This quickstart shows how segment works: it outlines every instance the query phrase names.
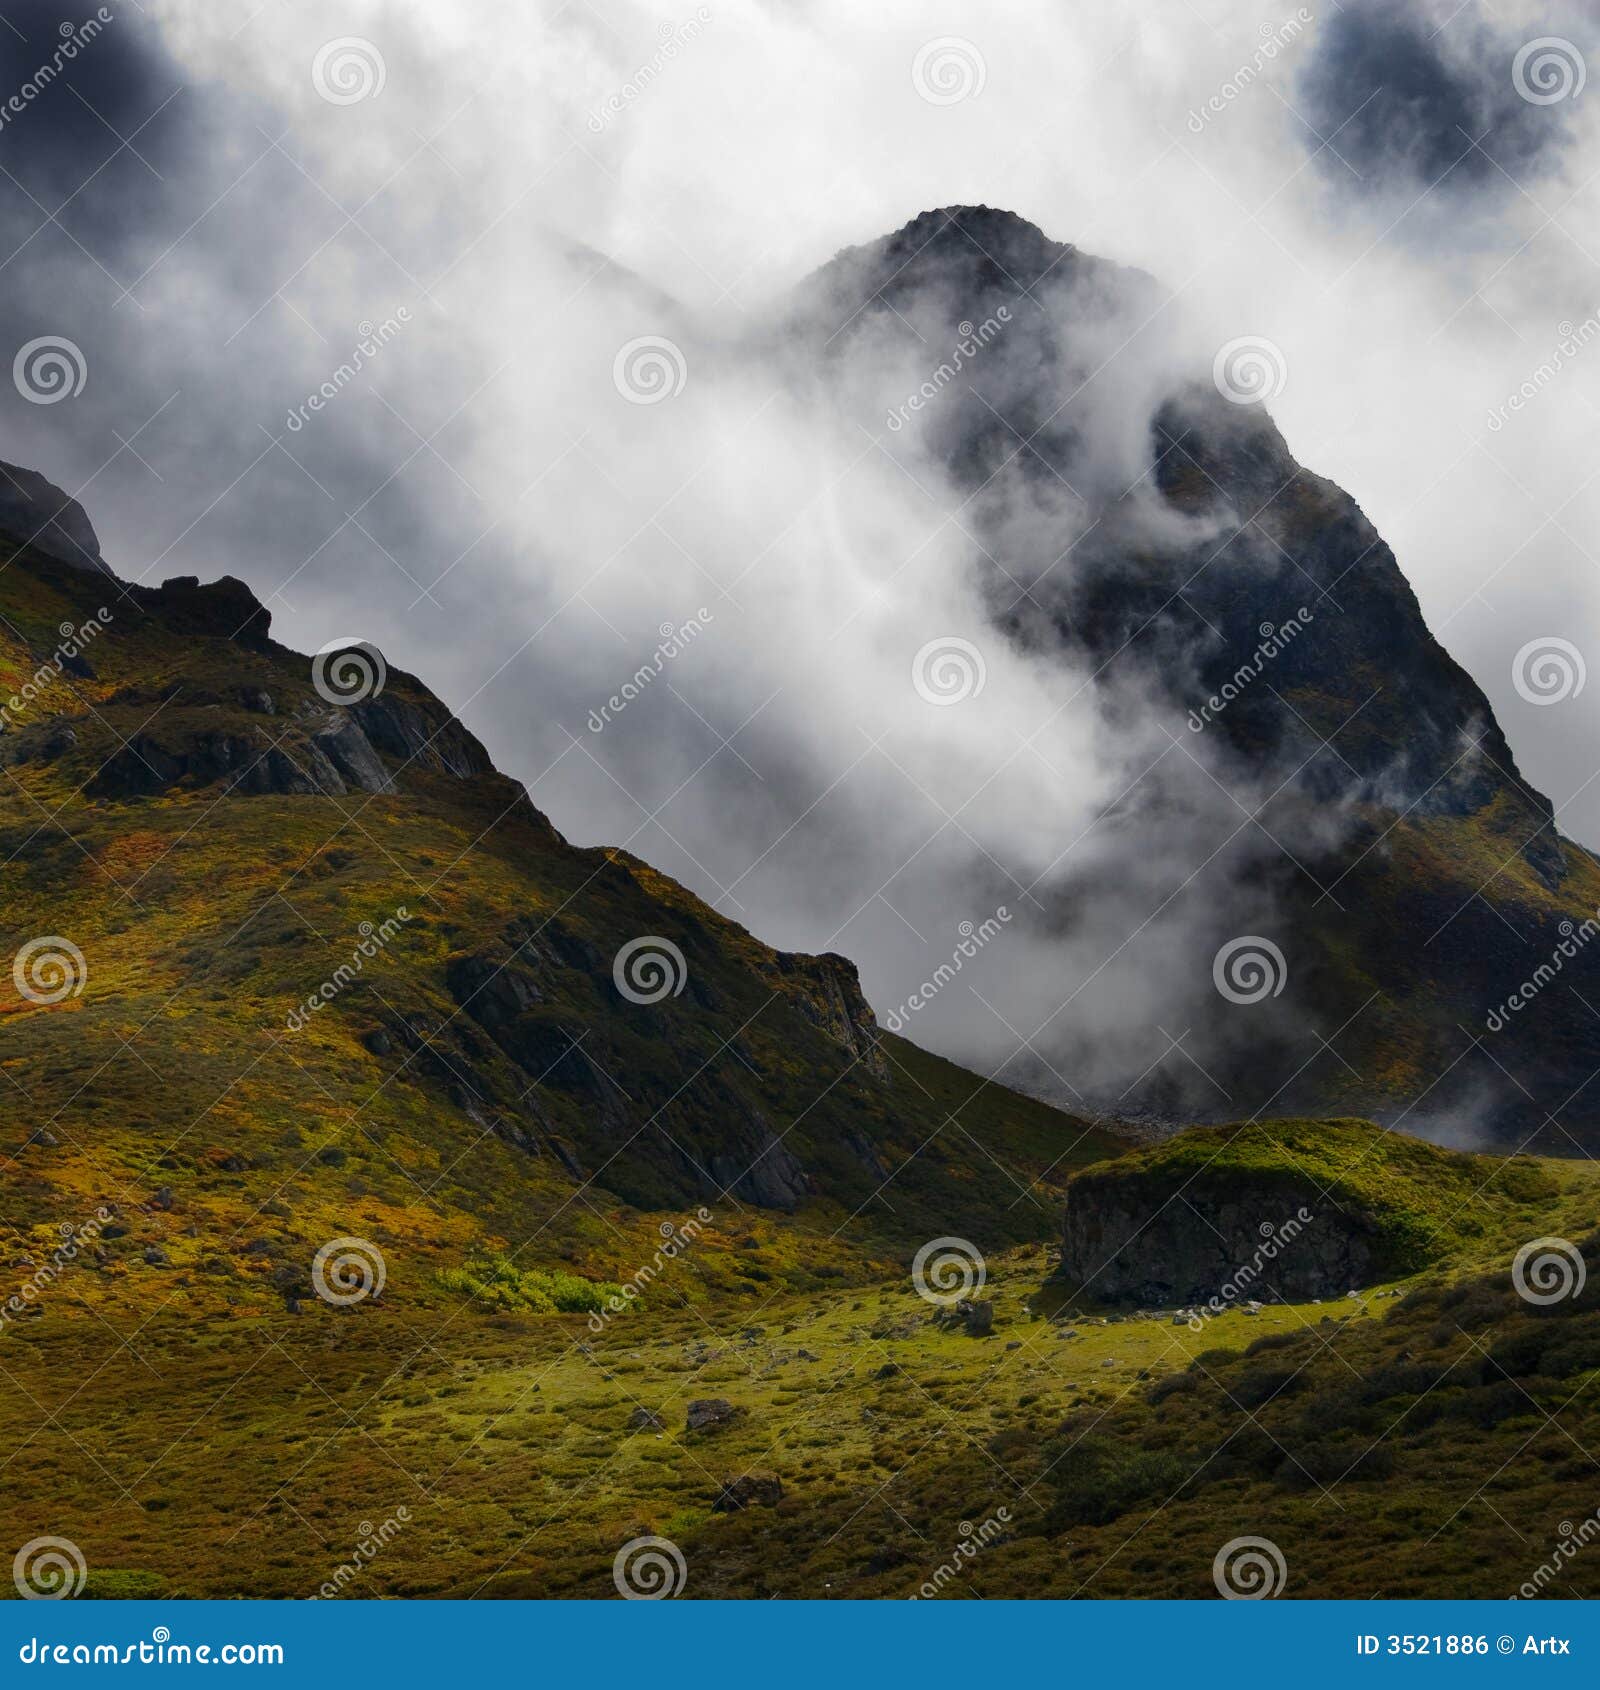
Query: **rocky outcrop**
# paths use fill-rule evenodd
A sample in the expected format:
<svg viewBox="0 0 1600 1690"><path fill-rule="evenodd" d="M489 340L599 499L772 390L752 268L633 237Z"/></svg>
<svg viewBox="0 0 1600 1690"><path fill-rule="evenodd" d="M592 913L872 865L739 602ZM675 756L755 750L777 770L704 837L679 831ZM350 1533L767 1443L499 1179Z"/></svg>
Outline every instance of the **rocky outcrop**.
<svg viewBox="0 0 1600 1690"><path fill-rule="evenodd" d="M744 1415L744 1411L725 1399L697 1399L689 1402L686 1409L685 1432L708 1434L723 1430L732 1425Z"/></svg>
<svg viewBox="0 0 1600 1690"><path fill-rule="evenodd" d="M0 530L33 548L74 567L111 575L110 570L100 555L100 545L90 519L80 503L37 471L0 461Z"/></svg>
<svg viewBox="0 0 1600 1690"><path fill-rule="evenodd" d="M417 702L386 694L353 704L350 711L366 738L376 750L408 764L461 779L495 772L485 747L440 703L430 697Z"/></svg>
<svg viewBox="0 0 1600 1690"><path fill-rule="evenodd" d="M783 1497L782 1482L778 1475L767 1471L756 1470L722 1482L712 1506L713 1512L737 1512L753 1507L776 1507Z"/></svg>
<svg viewBox="0 0 1600 1690"><path fill-rule="evenodd" d="M245 795L286 794L338 796L352 792L389 793L396 785L355 719L341 710L314 717L312 731L288 732L279 740L262 729L239 732L178 717L136 734L102 764L85 789L90 797L104 799L153 796L179 786L199 787L221 782L228 791Z"/></svg>
<svg viewBox="0 0 1600 1690"><path fill-rule="evenodd" d="M774 959L776 973L802 1012L830 1037L851 1052L868 1070L880 1077L887 1077L888 1066L879 1047L880 1033L873 1011L864 996L856 963L837 953L810 954L777 952Z"/></svg>
<svg viewBox="0 0 1600 1690"><path fill-rule="evenodd" d="M1225 1194L1179 1195L1157 1181L1101 1181L1069 1186L1060 1271L1062 1278L1097 1299L1156 1307L1217 1301L1229 1307L1249 1301L1301 1300L1342 1295L1376 1277L1372 1232L1364 1217L1328 1202L1312 1185L1238 1181Z"/></svg>

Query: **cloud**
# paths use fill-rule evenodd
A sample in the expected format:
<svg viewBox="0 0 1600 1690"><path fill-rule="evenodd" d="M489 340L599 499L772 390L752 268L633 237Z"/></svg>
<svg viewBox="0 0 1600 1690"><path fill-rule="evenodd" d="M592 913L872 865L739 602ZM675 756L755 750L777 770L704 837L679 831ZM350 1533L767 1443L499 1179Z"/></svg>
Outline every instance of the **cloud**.
<svg viewBox="0 0 1600 1690"><path fill-rule="evenodd" d="M1428 4L1425 0L1352 0L1325 21L1297 85L1309 131L1305 143L1326 179L1353 196L1376 196L1437 188L1454 204L1476 194L1484 211L1555 168L1573 133L1566 102L1544 99L1542 85L1517 65L1517 51L1527 38L1467 8ZM1581 48L1572 43L1553 46L1552 75L1574 82L1582 64ZM1574 24L1582 21L1580 7L1570 7ZM1592 16L1582 34L1594 35Z"/></svg>

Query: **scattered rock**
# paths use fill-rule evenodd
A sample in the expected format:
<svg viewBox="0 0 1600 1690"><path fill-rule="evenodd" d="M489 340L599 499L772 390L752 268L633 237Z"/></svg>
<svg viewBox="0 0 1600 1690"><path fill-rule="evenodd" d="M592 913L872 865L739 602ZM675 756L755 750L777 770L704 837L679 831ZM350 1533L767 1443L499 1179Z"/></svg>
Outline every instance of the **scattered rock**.
<svg viewBox="0 0 1600 1690"><path fill-rule="evenodd" d="M743 1412L725 1399L695 1399L687 1405L685 1427L686 1432L710 1432L722 1430L739 1418Z"/></svg>
<svg viewBox="0 0 1600 1690"><path fill-rule="evenodd" d="M630 1430L641 1430L658 1431L663 1429L664 1421L660 1415L644 1407L640 1407L634 1410L627 1423Z"/></svg>
<svg viewBox="0 0 1600 1690"><path fill-rule="evenodd" d="M713 1512L731 1512L753 1507L774 1507L782 1498L784 1492L778 1475L765 1471L754 1471L724 1482L713 1505Z"/></svg>
<svg viewBox="0 0 1600 1690"><path fill-rule="evenodd" d="M964 1300L939 1311L934 1317L936 1324L947 1327L959 1325L968 1337L981 1337L991 1335L993 1328L993 1304L991 1300Z"/></svg>

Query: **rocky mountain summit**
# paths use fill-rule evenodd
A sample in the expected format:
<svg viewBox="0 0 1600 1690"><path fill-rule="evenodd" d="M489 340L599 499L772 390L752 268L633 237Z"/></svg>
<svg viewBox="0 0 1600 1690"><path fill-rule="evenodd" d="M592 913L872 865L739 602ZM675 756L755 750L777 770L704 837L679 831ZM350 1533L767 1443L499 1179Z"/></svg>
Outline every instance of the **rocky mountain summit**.
<svg viewBox="0 0 1600 1690"><path fill-rule="evenodd" d="M1571 956L1533 1010L1491 1017L1600 905L1600 876L1592 853L1559 835L1551 801L1524 778L1483 691L1432 635L1395 556L1349 493L1295 460L1258 394L1273 391L1275 348L1256 339L1199 352L1168 326L1176 311L1158 281L1053 240L1012 212L958 205L924 213L890 236L840 254L796 291L785 331L806 361L829 372L835 402L917 474L944 478L977 542L971 565L988 607L988 636L1073 678L1114 739L1151 748L1128 767L1124 796L1095 822L1088 850L1069 839L1031 930L1040 945L1103 929L1099 990L1132 1007L1120 1025L1057 1010L1068 984L1038 1006L1049 1034L1004 1072L1053 1093L1052 1069L1108 1107L1170 1126L1257 1111L1375 1115L1459 1143L1539 1144L1559 1154L1600 1143L1600 1019L1600 949ZM1262 992L1223 991L1212 964L1245 939L1268 966ZM1157 1062L1163 1028L1185 1028L1185 1060ZM926 396L915 411L880 408L897 386Z"/></svg>

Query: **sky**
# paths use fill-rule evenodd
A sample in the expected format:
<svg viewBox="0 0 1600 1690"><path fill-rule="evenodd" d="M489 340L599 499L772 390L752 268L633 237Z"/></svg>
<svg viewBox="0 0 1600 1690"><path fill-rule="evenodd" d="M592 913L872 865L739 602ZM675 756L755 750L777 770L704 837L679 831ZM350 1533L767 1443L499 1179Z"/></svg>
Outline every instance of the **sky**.
<svg viewBox="0 0 1600 1690"><path fill-rule="evenodd" d="M1063 708L1082 678L989 650L981 713L934 709L906 677L924 650L983 625L952 490L907 477L885 420L820 414L780 344L791 291L835 254L949 204L1004 206L1087 252L1148 273L1174 301L1155 334L1110 351L1104 453L1116 465L1150 369L1179 344L1201 362L1240 337L1269 343L1270 409L1299 460L1349 490L1394 550L1436 635L1488 693L1525 775L1553 798L1564 832L1600 848L1600 523L1600 95L1600 5L1354 0L1264 9L1251 0L1076 4L546 4L147 0L94 7L1 1L0 237L0 348L67 342L69 393L0 389L0 457L41 470L85 503L113 569L129 580L240 575L272 610L276 637L308 652L337 637L368 639L448 701L570 839L625 844L773 943L852 955L882 1016L1114 799L1142 748ZM967 995L919 1021L935 1045L996 1060L1093 965L1089 951L998 963L980 1010ZM877 398L916 390L919 361L879 348L852 375ZM1558 651L1554 700L1525 653ZM959 646L924 681L963 685ZM641 666L655 677L612 708ZM1108 1036L1126 1004L1104 997Z"/></svg>

